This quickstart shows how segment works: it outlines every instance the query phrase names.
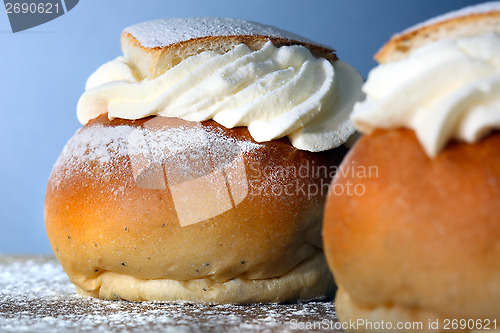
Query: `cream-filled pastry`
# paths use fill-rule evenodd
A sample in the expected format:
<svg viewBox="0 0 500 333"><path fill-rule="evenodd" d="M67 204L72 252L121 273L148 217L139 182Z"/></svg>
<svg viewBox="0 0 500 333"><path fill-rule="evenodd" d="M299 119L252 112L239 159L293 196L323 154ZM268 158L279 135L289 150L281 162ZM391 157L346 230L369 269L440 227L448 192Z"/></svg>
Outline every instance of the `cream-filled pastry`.
<svg viewBox="0 0 500 333"><path fill-rule="evenodd" d="M46 228L54 252L80 294L110 299L238 303L279 302L327 296L333 292L334 284L322 252L321 225L324 201L334 170L347 151L343 144L355 131L348 117L354 103L362 98L362 78L351 66L339 60L333 50L277 28L241 20L221 18L189 18L150 21L127 28L122 35L123 55L103 65L88 80L86 88L78 103L77 115L83 126L69 141L55 165L48 184L45 205Z"/></svg>
<svg viewBox="0 0 500 333"><path fill-rule="evenodd" d="M439 17L394 36L375 57L381 64L371 71L363 88L367 98L356 105L351 117L356 127L364 134L351 149L339 168L326 203L323 231L325 254L339 288L335 300L339 321L362 323L347 330L358 332L387 332L393 330L411 332L431 332L497 330L500 317L500 207L500 1L468 8ZM340 191L349 187L357 191Z"/></svg>

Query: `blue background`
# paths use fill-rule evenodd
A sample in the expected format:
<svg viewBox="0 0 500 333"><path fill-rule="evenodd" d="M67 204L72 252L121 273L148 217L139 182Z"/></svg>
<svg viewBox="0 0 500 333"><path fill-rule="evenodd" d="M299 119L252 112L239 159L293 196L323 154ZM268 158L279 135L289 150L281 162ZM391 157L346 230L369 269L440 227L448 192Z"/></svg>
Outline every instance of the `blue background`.
<svg viewBox="0 0 500 333"><path fill-rule="evenodd" d="M0 253L52 253L45 231L43 217L43 205L46 183L53 165L66 142L80 126L76 118L76 104L88 77L97 67L120 54L119 36L123 28L143 21L165 17L210 16L237 17L277 26L333 47L338 51L339 57L355 66L364 77L375 64L371 57L392 34L419 22L450 10L481 2L468 0L282 0L225 1L221 0L200 1L188 0L175 1L154 0L82 0L75 8L57 19L26 31L13 34L3 7L0 13L0 117Z"/></svg>

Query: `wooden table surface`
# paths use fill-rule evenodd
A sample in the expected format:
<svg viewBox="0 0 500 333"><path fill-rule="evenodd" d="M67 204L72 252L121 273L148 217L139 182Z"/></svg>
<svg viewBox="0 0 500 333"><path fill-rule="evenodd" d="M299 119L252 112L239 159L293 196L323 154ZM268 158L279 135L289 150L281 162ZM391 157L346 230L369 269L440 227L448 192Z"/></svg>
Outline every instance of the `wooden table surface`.
<svg viewBox="0 0 500 333"><path fill-rule="evenodd" d="M46 256L17 257L0 255L0 332L161 332L312 332L316 331L327 332L342 332L335 329L336 318L334 304L330 301L316 301L293 304L272 304L247 306L229 305L176 304L152 302L137 303L122 301L111 301L85 298L77 295L73 286L68 279L55 257Z"/></svg>

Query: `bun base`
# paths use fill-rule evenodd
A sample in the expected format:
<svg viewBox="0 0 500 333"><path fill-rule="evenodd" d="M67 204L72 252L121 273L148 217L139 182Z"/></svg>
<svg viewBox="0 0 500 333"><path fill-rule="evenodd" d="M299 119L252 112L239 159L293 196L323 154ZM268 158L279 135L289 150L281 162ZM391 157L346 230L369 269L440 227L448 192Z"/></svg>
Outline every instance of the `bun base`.
<svg viewBox="0 0 500 333"><path fill-rule="evenodd" d="M356 330L345 329L346 332L369 333L381 333L393 330L388 328L389 326L395 328L399 325L408 325L407 328L398 328L396 332L412 332L433 333L450 332L450 329L444 329L445 319L453 319L442 317L435 313L415 308L406 308L396 305L384 305L372 307L364 307L357 304L353 301L348 292L340 288L336 295L335 302L337 315L340 321L365 323L366 324L356 326ZM453 332L466 332L470 333L485 332L480 330L453 330ZM429 327L430 323L436 323L436 321L440 324L436 330ZM384 327L377 328L383 319ZM488 330L489 332L498 333L498 330Z"/></svg>
<svg viewBox="0 0 500 333"><path fill-rule="evenodd" d="M45 205L46 230L54 252L72 282L78 287L81 294L110 299L207 302L212 303L247 303L280 302L330 295L334 289L333 280L322 254L321 227L324 202L332 173L316 172L338 164L346 151L339 149L318 153L303 152L293 147L287 139L257 144L245 128L227 129L212 121L201 123L186 122L175 118L163 119L158 117L138 121L110 120L104 115L91 121L69 141L54 168L48 184ZM137 137L143 138L147 144L139 145Z"/></svg>
<svg viewBox="0 0 500 333"><path fill-rule="evenodd" d="M128 275L111 272L105 272L89 283L98 286L96 290L86 291L77 286L77 291L80 295L113 300L120 299L130 301L164 301L169 302L184 301L196 303L209 303L213 304L230 303L245 304L283 302L293 300L309 300L325 296L334 289L333 278L327 267L323 254L319 252L314 256L306 260L291 271L281 277L257 280L251 280L239 277L223 282L217 282L210 278L206 278L187 281L180 281L167 279L147 280L141 279Z"/></svg>
<svg viewBox="0 0 500 333"><path fill-rule="evenodd" d="M332 184L325 208L323 234L325 254L340 291L338 307L339 318L343 321L368 316L379 321L394 320L403 321L415 318L423 318L424 325L437 316L447 319L479 319L500 320L500 245L500 132L495 131L476 144L452 142L432 160L425 153L412 130L377 130L360 138L344 159ZM351 195L332 191L342 189L359 189ZM341 293L348 293L351 301L344 299Z"/></svg>

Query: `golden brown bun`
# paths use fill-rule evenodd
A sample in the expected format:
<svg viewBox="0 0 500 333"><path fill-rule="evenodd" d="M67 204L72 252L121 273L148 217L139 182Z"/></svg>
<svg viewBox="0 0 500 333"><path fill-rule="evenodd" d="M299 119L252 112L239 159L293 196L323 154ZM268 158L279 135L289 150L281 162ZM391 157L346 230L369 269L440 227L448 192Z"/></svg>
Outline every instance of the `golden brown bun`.
<svg viewBox="0 0 500 333"><path fill-rule="evenodd" d="M454 39L474 36L486 32L495 32L500 33L500 5L497 1L492 3L486 3L468 7L442 15L417 25L393 36L378 52L374 58L380 63L385 63L402 59L409 55L411 51L419 47L432 42L443 39Z"/></svg>
<svg viewBox="0 0 500 333"><path fill-rule="evenodd" d="M260 302L280 302L295 299L308 299L330 294L333 290L333 280L324 260L320 235L323 204L331 175L319 176L301 172L298 168L330 167L339 163L345 152L342 148L320 153L313 153L297 150L285 139L263 143L253 141L246 128L227 129L212 121L195 123L173 118L156 117L133 121L109 120L105 114L80 129L68 143L54 168L48 184L45 205L46 229L53 249L70 279L82 294L107 298L118 298L136 301L147 300L249 303ZM132 140L137 133L147 133L150 156L158 157L152 162L159 164L159 170L136 163L140 156ZM167 149L173 151L167 158L160 157ZM160 139L156 148L152 144L155 138ZM161 175L166 176L165 184L161 183ZM321 191L316 195L314 186ZM204 177L204 183L197 182Z"/></svg>
<svg viewBox="0 0 500 333"><path fill-rule="evenodd" d="M326 203L323 234L325 253L339 289L336 299L339 318L343 321L364 319L402 321L424 319L424 329L428 319L441 318L485 318L500 320L500 165L500 132L495 132L476 144L451 142L435 159L428 158L420 146L413 131L402 129L398 130L378 130L361 138L344 159L334 180ZM358 191L353 195L341 194L340 189L349 187Z"/></svg>

